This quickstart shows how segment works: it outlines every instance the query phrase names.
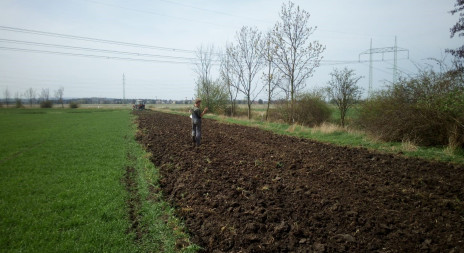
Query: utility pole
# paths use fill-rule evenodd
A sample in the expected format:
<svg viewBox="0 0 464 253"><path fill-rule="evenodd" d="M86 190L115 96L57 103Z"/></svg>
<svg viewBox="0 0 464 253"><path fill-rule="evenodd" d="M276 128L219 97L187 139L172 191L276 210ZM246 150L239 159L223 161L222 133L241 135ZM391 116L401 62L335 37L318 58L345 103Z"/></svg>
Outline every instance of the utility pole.
<svg viewBox="0 0 464 253"><path fill-rule="evenodd" d="M123 104L126 104L125 97L125 75L123 72Z"/></svg>
<svg viewBox="0 0 464 253"><path fill-rule="evenodd" d="M372 94L371 95L372 91L373 75L373 66L372 57L372 53L370 53L369 56L369 80L368 93L368 97L370 98ZM371 37L370 44L370 52L372 52L372 39Z"/></svg>
<svg viewBox="0 0 464 253"><path fill-rule="evenodd" d="M397 38L395 35L394 55L394 59L393 74L393 83L396 83L397 79L397 50L398 52L397 43ZM409 52L407 53L409 54ZM409 55L408 56L409 59Z"/></svg>
<svg viewBox="0 0 464 253"><path fill-rule="evenodd" d="M370 49L360 53L359 56L359 62L361 62L360 57L361 59L361 55L365 54L369 54L369 82L368 97L370 98L372 94L373 71L373 64L372 55L374 54L381 53L382 55L382 62L384 59L384 54L387 53L393 52L394 54L393 75L392 80L394 84L397 80L397 55L399 51L404 51L408 53L408 60L409 58L409 51L408 49L400 48L397 46L397 39L395 35L395 43L393 47L376 48L372 48L372 40L371 38Z"/></svg>

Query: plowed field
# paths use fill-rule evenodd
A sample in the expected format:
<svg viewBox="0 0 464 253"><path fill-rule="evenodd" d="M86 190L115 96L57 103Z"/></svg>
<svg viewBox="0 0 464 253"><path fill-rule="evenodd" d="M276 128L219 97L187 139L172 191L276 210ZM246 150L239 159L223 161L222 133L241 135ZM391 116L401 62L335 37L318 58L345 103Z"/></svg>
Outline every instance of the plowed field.
<svg viewBox="0 0 464 253"><path fill-rule="evenodd" d="M464 252L464 167L372 152L364 149L340 147L298 138L278 135L259 129L221 123L203 118L203 142L199 148L192 148L190 133L191 123L188 117L156 112L144 112L137 115L140 131L138 138L152 154L152 160L160 169L162 175L161 184L164 195L178 210L178 215L184 219L194 242L203 247L205 252L415 252Z"/></svg>

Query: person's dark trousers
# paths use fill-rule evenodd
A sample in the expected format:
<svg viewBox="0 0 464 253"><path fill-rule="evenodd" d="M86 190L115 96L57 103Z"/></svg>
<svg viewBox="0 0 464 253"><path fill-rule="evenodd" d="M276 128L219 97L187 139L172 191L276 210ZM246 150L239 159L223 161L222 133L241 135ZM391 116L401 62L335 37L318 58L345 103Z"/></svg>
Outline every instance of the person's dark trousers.
<svg viewBox="0 0 464 253"><path fill-rule="evenodd" d="M200 121L196 124L192 124L192 139L195 140L197 146L200 146L201 140L201 121Z"/></svg>

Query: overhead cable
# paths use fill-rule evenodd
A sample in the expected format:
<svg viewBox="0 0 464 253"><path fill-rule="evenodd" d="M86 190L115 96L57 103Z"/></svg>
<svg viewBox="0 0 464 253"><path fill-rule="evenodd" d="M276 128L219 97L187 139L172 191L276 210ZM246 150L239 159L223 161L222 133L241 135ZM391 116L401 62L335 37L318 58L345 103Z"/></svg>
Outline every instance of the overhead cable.
<svg viewBox="0 0 464 253"><path fill-rule="evenodd" d="M97 58L102 59L123 60L130 61L151 62L161 63L182 64L196 64L193 62L170 61L165 60L161 60L141 59L134 58L116 57L112 56L96 55L85 54L73 53L62 52L52 51L40 50L30 49L18 48L4 47L0 47L0 50L16 51L25 52L39 53L52 54L59 55L76 56L80 57Z"/></svg>
<svg viewBox="0 0 464 253"><path fill-rule="evenodd" d="M110 50L100 49L81 47L69 46L65 45L53 44L34 42L28 41L14 40L4 39L0 38L0 42L3 42L17 44L24 44L28 45L39 46L59 48L77 50L89 51L103 53L119 54L136 56L149 57L169 58L173 59L186 60L192 60L190 61L196 60L195 58L187 57L182 57L163 55L148 54L142 53L138 53L122 51Z"/></svg>
<svg viewBox="0 0 464 253"><path fill-rule="evenodd" d="M160 50L173 52L192 53L197 53L193 50L189 50L172 48L140 44L124 42L109 40L95 38L80 36L70 35L58 33L54 33L34 30L19 28L4 26L0 26L0 30L10 31L13 32L26 33L38 35L48 36L62 38L79 40L110 44L126 46L134 47L145 48Z"/></svg>

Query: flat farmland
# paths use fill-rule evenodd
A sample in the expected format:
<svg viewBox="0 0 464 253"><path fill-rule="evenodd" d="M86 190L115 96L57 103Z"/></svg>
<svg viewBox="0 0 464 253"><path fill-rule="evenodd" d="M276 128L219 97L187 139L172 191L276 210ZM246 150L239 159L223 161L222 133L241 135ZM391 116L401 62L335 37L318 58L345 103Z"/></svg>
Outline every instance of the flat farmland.
<svg viewBox="0 0 464 253"><path fill-rule="evenodd" d="M190 135L190 121L189 117L157 112L138 112L139 132L137 138L152 155L151 159L155 165L160 167L160 190L182 218L192 237L192 241L202 247L205 252L413 252L421 251L438 252L464 252L464 169L461 165L433 162L390 154L377 153L360 148L341 147L294 137L277 135L260 129L222 123L207 119L203 120L203 145L197 149L192 147Z"/></svg>
<svg viewBox="0 0 464 253"><path fill-rule="evenodd" d="M150 194L148 189L158 188L158 174L152 163L147 159L148 155L135 140L136 127L133 122L134 118L128 110L64 109L0 109L0 252L174 252L178 251L189 252L194 251L195 246L189 243L188 238L178 220L172 215L173 210L155 194Z"/></svg>

